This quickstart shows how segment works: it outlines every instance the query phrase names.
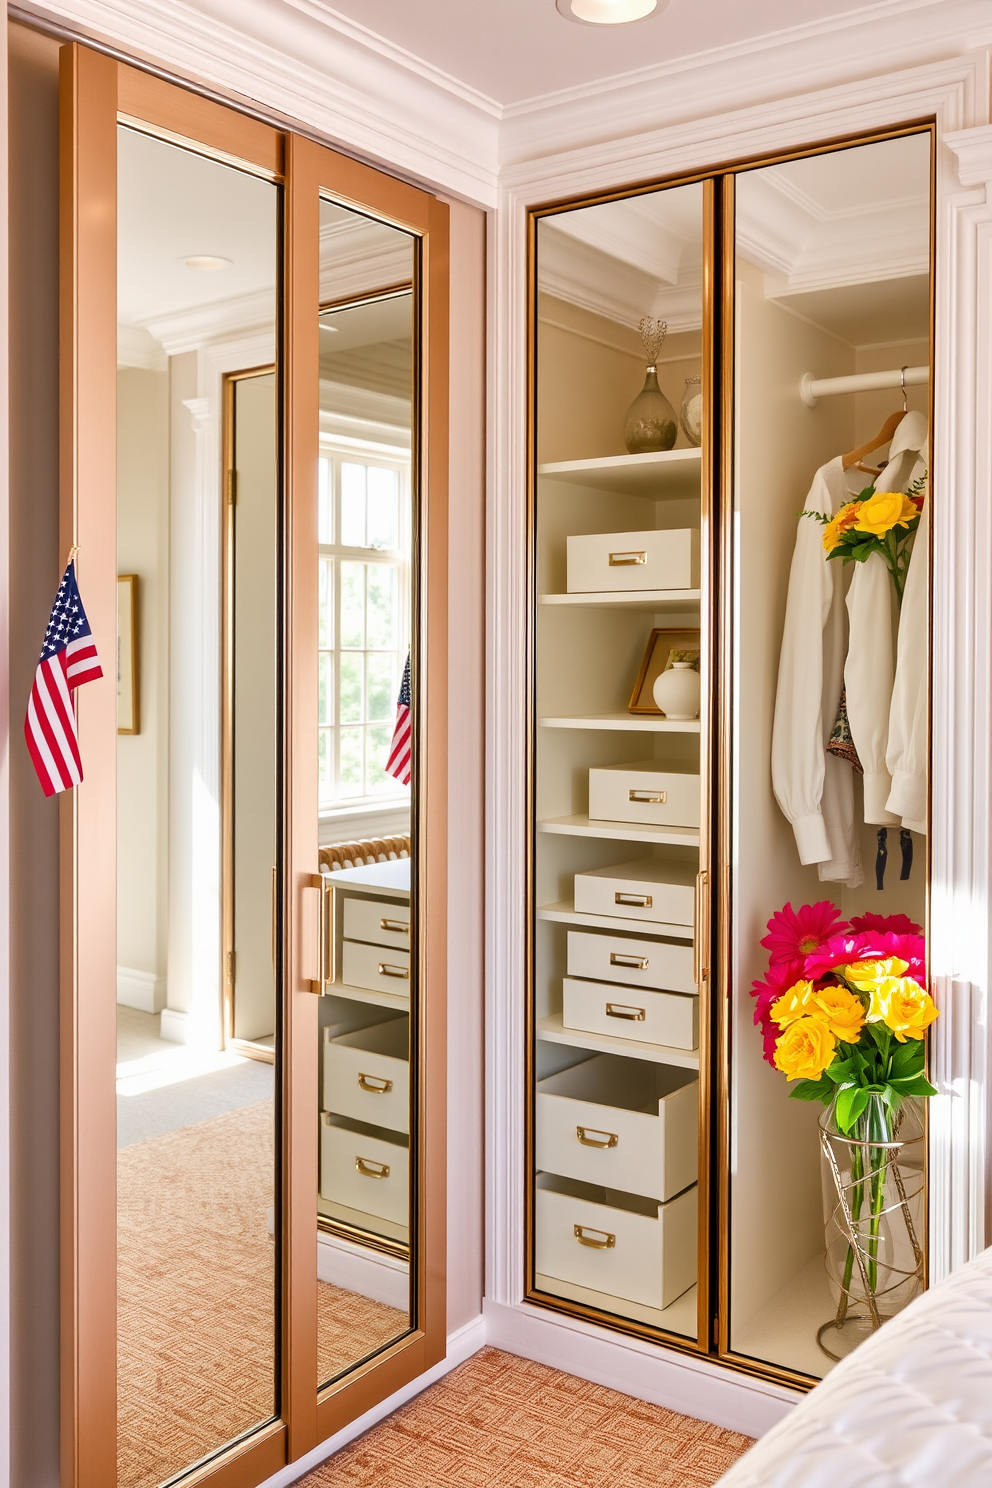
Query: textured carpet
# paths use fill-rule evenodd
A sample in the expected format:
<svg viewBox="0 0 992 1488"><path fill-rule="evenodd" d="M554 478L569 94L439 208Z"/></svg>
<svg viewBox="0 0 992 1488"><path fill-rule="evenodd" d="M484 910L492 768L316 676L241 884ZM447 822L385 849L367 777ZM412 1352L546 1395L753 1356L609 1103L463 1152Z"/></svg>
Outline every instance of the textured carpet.
<svg viewBox="0 0 992 1488"><path fill-rule="evenodd" d="M150 1488L274 1415L274 1250L266 1217L273 1204L273 1102L263 1101L123 1148L118 1155L118 1488ZM318 1286L319 1378L329 1378L406 1329L405 1313L321 1282Z"/></svg>
<svg viewBox="0 0 992 1488"><path fill-rule="evenodd" d="M750 1438L586 1382L553 1369L491 1349L485 1349L300 1481L299 1488L500 1488L709 1488L751 1444Z"/></svg>

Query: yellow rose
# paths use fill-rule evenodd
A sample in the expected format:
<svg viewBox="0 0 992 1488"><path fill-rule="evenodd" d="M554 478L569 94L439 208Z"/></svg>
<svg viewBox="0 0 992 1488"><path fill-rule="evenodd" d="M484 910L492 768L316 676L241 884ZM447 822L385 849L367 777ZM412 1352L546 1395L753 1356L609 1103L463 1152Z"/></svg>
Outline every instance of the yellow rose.
<svg viewBox="0 0 992 1488"><path fill-rule="evenodd" d="M801 1017L786 1028L777 1041L774 1054L774 1064L789 1080L802 1079L818 1079L833 1060L837 1040L825 1023L813 1017Z"/></svg>
<svg viewBox="0 0 992 1488"><path fill-rule="evenodd" d="M828 554L833 551L842 536L854 523L859 503L851 502L842 506L830 522L826 525L823 536L823 545Z"/></svg>
<svg viewBox="0 0 992 1488"><path fill-rule="evenodd" d="M805 1016L807 1012L807 1005L813 992L813 983L807 980L800 980L784 993L770 1008L770 1017L780 1028L784 1028L796 1020Z"/></svg>
<svg viewBox="0 0 992 1488"><path fill-rule="evenodd" d="M865 1021L865 1012L862 1000L844 986L829 986L814 995L810 1002L809 1013L811 1017L822 1019L837 1040L848 1043L856 1043Z"/></svg>
<svg viewBox="0 0 992 1488"><path fill-rule="evenodd" d="M909 497L900 492L877 492L861 504L854 525L856 531L882 536L898 525L906 526L919 515L919 509Z"/></svg>
<svg viewBox="0 0 992 1488"><path fill-rule="evenodd" d="M866 1018L867 1022L886 1021L886 1009L894 988L901 982L908 967L906 962L897 957L873 961L858 961L840 969L841 974L856 987L870 994L870 1002Z"/></svg>
<svg viewBox="0 0 992 1488"><path fill-rule="evenodd" d="M898 1042L905 1042L906 1038L922 1039L926 1029L939 1014L930 996L913 978L893 979L885 1001L885 1023L894 1033Z"/></svg>

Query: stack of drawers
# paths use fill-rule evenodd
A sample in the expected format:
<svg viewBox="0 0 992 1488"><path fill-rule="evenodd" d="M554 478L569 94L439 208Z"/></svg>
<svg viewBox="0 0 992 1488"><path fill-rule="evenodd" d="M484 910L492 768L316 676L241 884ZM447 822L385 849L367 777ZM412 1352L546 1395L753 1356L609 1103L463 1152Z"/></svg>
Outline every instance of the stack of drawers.
<svg viewBox="0 0 992 1488"><path fill-rule="evenodd" d="M320 1193L338 1218L394 1236L409 1229L409 1015L369 1003L361 1005L364 1027L333 1025L324 1029L320 1158ZM409 995L409 905L350 896L343 901L342 981L351 987Z"/></svg>

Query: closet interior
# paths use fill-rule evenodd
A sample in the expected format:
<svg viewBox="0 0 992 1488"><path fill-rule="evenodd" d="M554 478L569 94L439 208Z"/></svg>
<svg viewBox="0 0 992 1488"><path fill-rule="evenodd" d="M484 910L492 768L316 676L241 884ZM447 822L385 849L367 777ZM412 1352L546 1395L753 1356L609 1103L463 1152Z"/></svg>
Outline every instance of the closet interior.
<svg viewBox="0 0 992 1488"><path fill-rule="evenodd" d="M915 605L924 638L915 737L925 756L914 799L894 811L889 713L900 667L900 602L886 575L869 629L849 598L856 564L827 563L822 525L802 515L819 470L829 466L830 511L869 485L927 493L931 342L931 135L926 129L601 201L535 211L533 267L533 706L528 1297L535 1303L728 1358L744 1369L792 1380L819 1378L832 1364L816 1336L837 1308L823 1267L824 1215L816 1105L791 1100L784 1075L766 1065L750 987L767 969L766 923L775 910L830 900L838 916L901 913L927 924L926 767L927 501L916 542ZM815 604L786 606L796 550L812 534L813 565L836 586L829 633ZM811 720L797 675L795 627L823 673ZM844 676L852 693L850 727L834 753L826 745L840 730Z"/></svg>

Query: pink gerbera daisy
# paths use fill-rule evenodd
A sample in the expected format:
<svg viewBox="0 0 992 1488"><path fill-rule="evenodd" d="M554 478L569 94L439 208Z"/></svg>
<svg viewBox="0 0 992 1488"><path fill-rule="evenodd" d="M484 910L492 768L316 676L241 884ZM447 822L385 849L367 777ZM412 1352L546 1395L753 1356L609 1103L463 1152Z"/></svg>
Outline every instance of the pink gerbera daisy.
<svg viewBox="0 0 992 1488"><path fill-rule="evenodd" d="M794 912L790 902L768 920L768 935L760 942L768 951L771 964L806 957L818 950L831 937L847 928L846 923L840 919L836 905L831 901L821 901L812 905L804 905Z"/></svg>
<svg viewBox="0 0 992 1488"><path fill-rule="evenodd" d="M883 934L890 933L905 935L922 935L922 927L910 919L907 915L899 913L885 916L869 911L861 915L852 917L850 923L852 930L862 932L875 931Z"/></svg>
<svg viewBox="0 0 992 1488"><path fill-rule="evenodd" d="M755 1025L763 1023L772 1005L804 975L802 960L785 962L773 962L769 967L763 980L757 980L752 983L751 993L756 999L754 1018Z"/></svg>

